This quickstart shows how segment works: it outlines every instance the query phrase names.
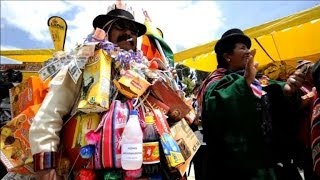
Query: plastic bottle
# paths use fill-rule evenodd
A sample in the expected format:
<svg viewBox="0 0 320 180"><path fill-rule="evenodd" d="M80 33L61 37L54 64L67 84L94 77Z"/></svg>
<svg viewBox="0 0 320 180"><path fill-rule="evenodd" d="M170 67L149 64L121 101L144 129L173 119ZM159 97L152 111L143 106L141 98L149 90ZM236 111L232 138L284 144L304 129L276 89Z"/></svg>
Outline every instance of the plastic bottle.
<svg viewBox="0 0 320 180"><path fill-rule="evenodd" d="M146 127L143 132L143 172L144 176L151 176L156 174L160 172L160 166L159 145L159 137L157 132L155 128L154 127L154 120L153 116L147 116L145 117Z"/></svg>
<svg viewBox="0 0 320 180"><path fill-rule="evenodd" d="M138 115L137 111L133 110L130 113L129 119L124 129L122 136L121 145L122 143L121 152L121 164L123 169L126 170L136 170L142 167L142 150L143 136L138 117Z"/></svg>

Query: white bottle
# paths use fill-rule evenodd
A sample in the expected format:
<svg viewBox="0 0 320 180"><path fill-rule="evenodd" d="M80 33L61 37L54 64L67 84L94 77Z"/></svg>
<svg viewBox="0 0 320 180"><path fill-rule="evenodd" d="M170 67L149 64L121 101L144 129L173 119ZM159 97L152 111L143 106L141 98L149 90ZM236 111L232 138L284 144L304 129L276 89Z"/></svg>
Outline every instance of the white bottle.
<svg viewBox="0 0 320 180"><path fill-rule="evenodd" d="M143 159L142 149L143 145L143 133L141 129L137 111L133 110L130 113L129 119L123 131L122 136L121 145L122 143L121 150L121 164L123 169L126 170L136 170L140 168L141 168Z"/></svg>

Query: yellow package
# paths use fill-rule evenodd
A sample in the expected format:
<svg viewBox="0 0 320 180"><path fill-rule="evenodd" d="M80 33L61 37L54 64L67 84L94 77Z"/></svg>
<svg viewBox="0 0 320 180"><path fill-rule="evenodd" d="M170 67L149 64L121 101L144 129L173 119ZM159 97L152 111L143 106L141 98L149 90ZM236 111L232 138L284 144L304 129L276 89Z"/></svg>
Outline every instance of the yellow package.
<svg viewBox="0 0 320 180"><path fill-rule="evenodd" d="M185 160L177 143L170 134L166 133L163 133L160 137L160 141L163 148L164 153L169 167L175 167L185 162Z"/></svg>
<svg viewBox="0 0 320 180"><path fill-rule="evenodd" d="M82 147L86 145L87 145L87 143L85 138L86 132L87 134L90 130L94 130L97 128L100 121L100 115L96 113L91 113L87 114L79 113L81 114L77 114L75 117L77 121L76 125L76 129L74 135L72 148L77 147Z"/></svg>
<svg viewBox="0 0 320 180"><path fill-rule="evenodd" d="M104 50L100 49L100 50L95 51L95 55L89 58L83 74L83 83L80 101L78 105L78 110L86 113L93 112L102 112L108 110L109 106L110 83L111 69L111 65L112 59Z"/></svg>

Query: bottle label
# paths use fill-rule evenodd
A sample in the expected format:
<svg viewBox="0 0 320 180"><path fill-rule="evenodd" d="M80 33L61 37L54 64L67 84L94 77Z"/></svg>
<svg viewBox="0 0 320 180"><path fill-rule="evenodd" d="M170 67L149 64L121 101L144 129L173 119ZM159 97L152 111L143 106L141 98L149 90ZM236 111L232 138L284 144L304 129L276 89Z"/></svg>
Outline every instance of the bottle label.
<svg viewBox="0 0 320 180"><path fill-rule="evenodd" d="M127 161L142 161L142 148L141 144L122 144L122 154L121 159Z"/></svg>
<svg viewBox="0 0 320 180"><path fill-rule="evenodd" d="M143 143L143 164L152 164L160 162L159 151L159 142L146 142L148 143Z"/></svg>

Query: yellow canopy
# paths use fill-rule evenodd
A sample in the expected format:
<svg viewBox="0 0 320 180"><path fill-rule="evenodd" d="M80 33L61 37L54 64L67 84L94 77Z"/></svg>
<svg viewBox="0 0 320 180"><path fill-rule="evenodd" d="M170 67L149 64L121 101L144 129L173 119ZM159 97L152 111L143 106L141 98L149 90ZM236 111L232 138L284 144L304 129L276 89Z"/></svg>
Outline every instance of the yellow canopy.
<svg viewBox="0 0 320 180"><path fill-rule="evenodd" d="M297 60L302 59L306 59L314 61L318 60L320 57L320 6L316 6L310 9L270 22L245 30L244 33L250 37L252 42L252 49L257 49L255 60L259 62L260 67L272 62L281 61L285 61L294 66ZM209 72L213 71L217 65L215 53L213 49L217 41L216 40L203 45L202 45L176 53L174 56L175 62L181 63L191 68Z"/></svg>
<svg viewBox="0 0 320 180"><path fill-rule="evenodd" d="M31 49L27 50L4 50L0 52L0 55L4 57L23 62L24 64L26 63L31 66L34 64L41 64L45 61L52 57L52 56L55 51L54 49ZM35 70L31 70L19 69L23 74L23 80L27 79L31 76L36 76L38 75L37 71L40 69Z"/></svg>
<svg viewBox="0 0 320 180"><path fill-rule="evenodd" d="M37 63L41 63L47 60L52 57L52 56L55 51L54 49L30 49L28 50L6 50L0 51L0 55L5 57L8 58L19 61L24 62L31 63L29 62Z"/></svg>

